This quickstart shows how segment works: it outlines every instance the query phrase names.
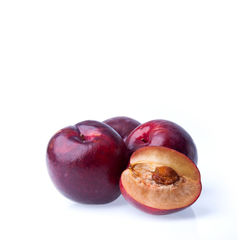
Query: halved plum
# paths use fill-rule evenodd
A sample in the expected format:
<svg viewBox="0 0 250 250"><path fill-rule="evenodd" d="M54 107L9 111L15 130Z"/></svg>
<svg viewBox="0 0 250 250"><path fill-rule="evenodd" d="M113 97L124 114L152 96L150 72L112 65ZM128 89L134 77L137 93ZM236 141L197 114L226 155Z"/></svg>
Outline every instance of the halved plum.
<svg viewBox="0 0 250 250"><path fill-rule="evenodd" d="M120 183L121 194L129 201L137 207L146 212L154 214L166 214L189 206L197 200L201 192L201 183L199 170L196 165L185 155L175 150L169 148L158 146L147 146L139 149L132 154L128 168L122 172Z"/></svg>

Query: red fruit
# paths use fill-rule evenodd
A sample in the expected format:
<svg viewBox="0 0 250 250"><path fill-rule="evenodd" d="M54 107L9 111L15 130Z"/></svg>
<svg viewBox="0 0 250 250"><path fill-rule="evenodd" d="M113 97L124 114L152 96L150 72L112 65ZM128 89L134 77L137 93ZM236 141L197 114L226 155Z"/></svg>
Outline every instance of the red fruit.
<svg viewBox="0 0 250 250"><path fill-rule="evenodd" d="M133 153L130 159L129 167L123 171L120 181L120 187L123 197L138 208L146 212L153 214L165 214L182 209L194 203L199 197L201 190L201 183L199 170L191 160L183 154L170 148L154 146L150 146L139 149Z"/></svg>
<svg viewBox="0 0 250 250"><path fill-rule="evenodd" d="M120 195L119 184L119 179L122 172L126 167L128 160L126 147L121 137L114 130L104 123L89 120L79 123L74 126L67 127L61 130L52 137L48 145L47 152L47 164L50 176L55 185L62 194L71 199L78 202L93 204L100 204L110 202L114 200Z"/></svg>
<svg viewBox="0 0 250 250"><path fill-rule="evenodd" d="M124 140L125 140L128 135L130 134L130 132L138 126L141 124L137 121L131 118L123 116L119 116L121 117L114 117L104 121L105 124L107 124L117 131Z"/></svg>
<svg viewBox="0 0 250 250"><path fill-rule="evenodd" d="M164 120L152 120L141 125L132 131L126 139L125 142L130 152L131 153L138 149L142 147L149 146L162 146L171 148L176 150L184 154L196 163L197 163L197 152L196 147L191 137L183 128L176 124L172 122Z"/></svg>

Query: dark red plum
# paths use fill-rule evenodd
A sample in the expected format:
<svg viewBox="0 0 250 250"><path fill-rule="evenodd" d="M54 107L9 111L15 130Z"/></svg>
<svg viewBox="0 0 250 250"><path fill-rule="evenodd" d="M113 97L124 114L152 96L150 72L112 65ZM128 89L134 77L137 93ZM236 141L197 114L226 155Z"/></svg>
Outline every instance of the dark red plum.
<svg viewBox="0 0 250 250"><path fill-rule="evenodd" d="M120 117L115 117L105 120L104 123L107 124L117 131L124 140L126 139L126 138L130 133L130 132L138 126L141 124L137 121L131 118L123 116L118 116Z"/></svg>
<svg viewBox="0 0 250 250"><path fill-rule="evenodd" d="M132 153L141 147L150 146L164 146L173 149L182 153L189 157L196 165L198 158L197 154L197 150L192 138L184 129L175 123L165 120L152 120L141 125L132 131L126 139L125 142L131 154Z"/></svg>
<svg viewBox="0 0 250 250"><path fill-rule="evenodd" d="M122 172L126 167L128 160L127 150L123 140L117 132L102 122L87 120L72 126L67 127L61 130L54 135L49 142L47 149L47 162L48 170L52 180L59 191L70 199L78 202L92 204L102 204L110 202L116 199L120 194L119 183L119 179Z"/></svg>

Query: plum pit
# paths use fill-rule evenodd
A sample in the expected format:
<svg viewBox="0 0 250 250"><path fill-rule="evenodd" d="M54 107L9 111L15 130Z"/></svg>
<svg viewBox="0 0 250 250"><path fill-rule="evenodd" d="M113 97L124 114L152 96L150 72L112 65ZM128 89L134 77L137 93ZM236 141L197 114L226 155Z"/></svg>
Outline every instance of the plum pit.
<svg viewBox="0 0 250 250"><path fill-rule="evenodd" d="M178 174L177 174L175 170L170 167L166 166L159 166L161 167L156 167L155 170L152 175L152 179L157 183L159 184L168 185L173 184L180 179Z"/></svg>

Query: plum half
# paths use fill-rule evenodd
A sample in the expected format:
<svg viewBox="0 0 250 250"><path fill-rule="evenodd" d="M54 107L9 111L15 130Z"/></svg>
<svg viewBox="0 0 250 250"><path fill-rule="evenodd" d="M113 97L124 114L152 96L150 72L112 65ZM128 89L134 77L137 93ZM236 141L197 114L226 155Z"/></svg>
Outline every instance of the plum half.
<svg viewBox="0 0 250 250"><path fill-rule="evenodd" d="M120 186L121 192L124 198L143 211L153 214L165 214L182 209L194 203L198 198L201 192L201 182L199 170L193 162L185 155L175 150L160 146L148 146L136 150L131 156L128 168L122 172L120 180Z"/></svg>

